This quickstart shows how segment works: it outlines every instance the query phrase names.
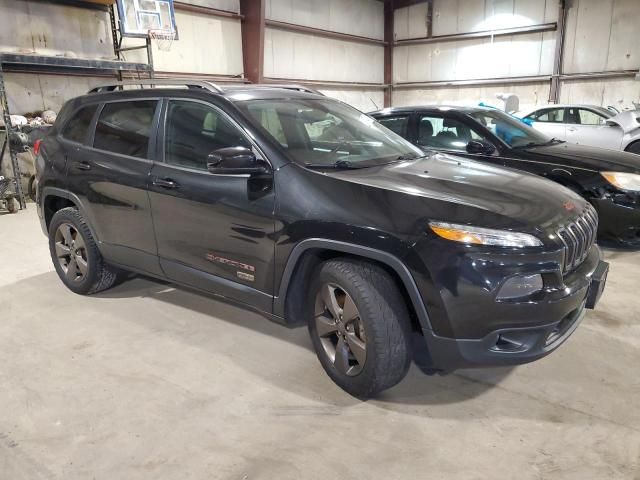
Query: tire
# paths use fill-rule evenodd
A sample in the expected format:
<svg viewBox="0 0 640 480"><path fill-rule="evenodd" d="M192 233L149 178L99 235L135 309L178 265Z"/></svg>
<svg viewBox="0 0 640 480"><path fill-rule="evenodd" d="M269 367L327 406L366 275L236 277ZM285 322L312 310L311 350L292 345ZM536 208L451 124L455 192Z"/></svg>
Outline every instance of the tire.
<svg viewBox="0 0 640 480"><path fill-rule="evenodd" d="M635 141L626 147L625 151L635 154L640 154L640 141Z"/></svg>
<svg viewBox="0 0 640 480"><path fill-rule="evenodd" d="M7 211L11 214L18 212L19 208L19 203L15 197L11 197L6 200L6 203Z"/></svg>
<svg viewBox="0 0 640 480"><path fill-rule="evenodd" d="M76 208L69 207L60 210L55 213L50 223L49 230L49 244L51 257L58 275L64 284L73 292L79 294L93 294L109 288L116 282L119 271L105 263L98 249L95 241L84 219ZM71 252L74 254L72 263Z"/></svg>
<svg viewBox="0 0 640 480"><path fill-rule="evenodd" d="M28 187L28 195L34 203L35 201L36 203L36 178L35 176L31 176L29 180Z"/></svg>
<svg viewBox="0 0 640 480"><path fill-rule="evenodd" d="M310 290L308 319L311 338L319 360L329 377L346 392L358 398L369 398L399 383L407 373L412 359L410 344L410 326L409 317L403 297L391 276L375 264L344 259L326 261L317 270ZM340 323L333 317L340 317ZM331 303L334 307L326 307Z"/></svg>

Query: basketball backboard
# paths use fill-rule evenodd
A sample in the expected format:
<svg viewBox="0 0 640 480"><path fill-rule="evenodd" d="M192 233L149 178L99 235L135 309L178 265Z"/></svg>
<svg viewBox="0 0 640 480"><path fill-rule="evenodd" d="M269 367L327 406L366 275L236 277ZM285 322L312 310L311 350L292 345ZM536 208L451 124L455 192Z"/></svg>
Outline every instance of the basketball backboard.
<svg viewBox="0 0 640 480"><path fill-rule="evenodd" d="M160 32L177 37L177 33L174 9L173 0L117 0L117 5L121 28L121 35L125 37L148 37L150 31Z"/></svg>

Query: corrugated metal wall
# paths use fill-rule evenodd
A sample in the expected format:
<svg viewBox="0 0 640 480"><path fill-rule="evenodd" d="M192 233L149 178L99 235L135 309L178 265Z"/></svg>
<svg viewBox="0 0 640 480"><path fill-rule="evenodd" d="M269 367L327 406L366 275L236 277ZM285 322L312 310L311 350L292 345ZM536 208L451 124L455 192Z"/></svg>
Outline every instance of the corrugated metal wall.
<svg viewBox="0 0 640 480"><path fill-rule="evenodd" d="M0 0L0 51L57 56L99 59L115 59L108 14L104 12L52 3L20 0ZM202 74L238 75L243 73L242 46L240 20L177 10L176 17L181 40L174 42L170 52L160 51L155 45L153 51L156 71L179 72ZM6 78L11 112L18 113L47 109L58 110L65 100L84 93L92 86L105 82L106 78L66 75L44 75L7 73ZM190 0L185 3L237 12L239 8L239 0ZM146 63L146 54L142 51L124 52L124 58L129 61ZM124 46L142 44L142 40L126 39Z"/></svg>
<svg viewBox="0 0 640 480"><path fill-rule="evenodd" d="M394 82L413 82L480 79L551 74L555 44L555 31L430 44L397 46L394 50ZM113 58L108 16L103 12L27 0L0 0L0 51L63 55L91 58ZM276 78L342 82L383 83L383 46L329 38L316 34L287 31L267 26L265 37L265 76ZM578 73L639 68L640 64L640 44L637 40L637 25L640 14L640 0L572 0L569 4L565 49L564 73ZM157 71L202 74L237 75L243 72L241 27L238 19L212 16L178 9L177 19L180 36L168 53L153 48ZM434 0L432 35L446 35L557 22L558 0ZM383 39L383 3L376 0L266 0L267 19L378 39ZM394 90L393 103L397 105L431 102L496 102L495 94L507 91L519 94L523 108L547 103L549 83L533 82L524 84L403 89ZM64 100L85 91L89 86L104 80L94 78L47 75L7 74L12 109L17 112L59 107ZM628 107L640 98L640 83L629 77L612 80L566 80L562 82L561 101L590 103ZM420 37L427 35L427 5L423 3L395 11L395 34L397 40ZM366 88L326 87L326 92L366 111L383 104L383 92L376 88ZM190 4L239 12L239 0L189 0ZM145 61L144 52L125 53L127 61ZM142 42L127 39L128 45Z"/></svg>
<svg viewBox="0 0 640 480"><path fill-rule="evenodd" d="M267 27L265 34L265 77L343 82L383 83L384 59L382 46L330 38L312 34L293 32ZM266 0L266 19L382 40L384 23L383 3L375 0ZM383 90L362 91L357 89L336 87L324 90L327 95L333 96L366 111L374 110L373 104L383 106Z"/></svg>
<svg viewBox="0 0 640 480"><path fill-rule="evenodd" d="M523 76L548 75L552 74L556 32L542 32L430 44L400 46L394 49L394 82L417 82L483 79ZM573 0L569 2L563 70L565 74L635 69L640 68L640 43L637 38L640 4L639 0ZM432 34L437 36L544 24L557 21L558 0L434 0ZM438 102L473 103L480 101L499 104L494 94L507 92L519 94L522 109L548 103L549 82L533 82L483 86L437 87L427 89L395 90L393 97L393 105L401 105ZM640 83L630 78L610 80L562 80L560 101L612 105L620 108L629 107L640 98ZM422 3L397 10L394 29L397 40L427 36L427 4Z"/></svg>

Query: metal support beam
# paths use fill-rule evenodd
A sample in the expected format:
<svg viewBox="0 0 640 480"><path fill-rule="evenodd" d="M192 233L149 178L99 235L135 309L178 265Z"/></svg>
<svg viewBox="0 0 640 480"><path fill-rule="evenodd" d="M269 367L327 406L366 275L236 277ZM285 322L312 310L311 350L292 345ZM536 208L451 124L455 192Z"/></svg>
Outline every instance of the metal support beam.
<svg viewBox="0 0 640 480"><path fill-rule="evenodd" d="M567 19L567 10L565 0L559 0L558 25L556 32L556 40L554 56L554 60L552 76L549 95L549 103L558 103L560 96L560 90L561 86L560 81L560 75L562 75L563 65L563 58L565 35Z"/></svg>
<svg viewBox="0 0 640 480"><path fill-rule="evenodd" d="M555 22L550 23L541 24L522 27L518 27L493 30L444 35L397 40L394 45L402 45L425 44L444 42L459 41L480 38L488 38L498 36L526 34L556 30L557 26Z"/></svg>
<svg viewBox="0 0 640 480"><path fill-rule="evenodd" d="M393 1L384 3L384 39L385 43L384 48L384 74L383 81L387 86L384 91L384 107L386 108L392 106L393 63L393 52L394 30L394 6Z"/></svg>
<svg viewBox="0 0 640 480"><path fill-rule="evenodd" d="M240 0L240 12L243 17L241 26L242 34L242 44L244 71L244 76L253 83L263 83L264 73L265 20L265 0Z"/></svg>
<svg viewBox="0 0 640 480"><path fill-rule="evenodd" d="M174 6L175 10L179 11L183 11L217 17L225 17L235 19L241 19L244 17L242 15L236 12L197 5L195 5L181 1L174 1Z"/></svg>
<svg viewBox="0 0 640 480"><path fill-rule="evenodd" d="M266 20L265 22L266 26L271 28L288 31L314 35L341 40L379 45L384 45L385 41L379 39L333 31L284 22L273 20Z"/></svg>
<svg viewBox="0 0 640 480"><path fill-rule="evenodd" d="M433 81L429 82L412 82L398 83L394 84L394 89L406 89L427 88L473 86L504 84L512 84L531 83L546 82L550 81L550 75L543 75L541 76L504 77L481 79Z"/></svg>
<svg viewBox="0 0 640 480"><path fill-rule="evenodd" d="M350 89L363 90L370 89L375 90L382 89L386 89L389 85L374 83L348 82L325 80L292 79L290 78L272 77L264 77L264 83L267 84L273 83L284 84L297 84L320 87L321 88Z"/></svg>

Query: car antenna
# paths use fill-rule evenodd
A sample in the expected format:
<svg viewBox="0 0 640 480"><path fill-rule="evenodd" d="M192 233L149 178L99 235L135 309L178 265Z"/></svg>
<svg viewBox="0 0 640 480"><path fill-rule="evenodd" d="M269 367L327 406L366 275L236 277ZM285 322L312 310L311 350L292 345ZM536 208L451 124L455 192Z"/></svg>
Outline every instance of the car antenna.
<svg viewBox="0 0 640 480"><path fill-rule="evenodd" d="M369 97L369 98L371 102L374 106L376 110L379 110L379 108L376 103L375 103L371 97Z"/></svg>

